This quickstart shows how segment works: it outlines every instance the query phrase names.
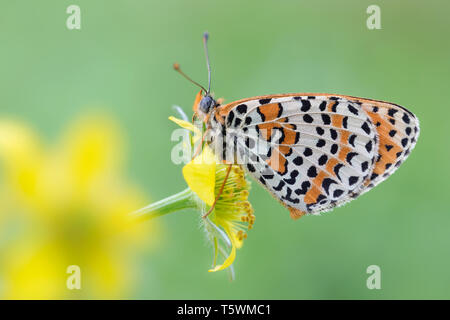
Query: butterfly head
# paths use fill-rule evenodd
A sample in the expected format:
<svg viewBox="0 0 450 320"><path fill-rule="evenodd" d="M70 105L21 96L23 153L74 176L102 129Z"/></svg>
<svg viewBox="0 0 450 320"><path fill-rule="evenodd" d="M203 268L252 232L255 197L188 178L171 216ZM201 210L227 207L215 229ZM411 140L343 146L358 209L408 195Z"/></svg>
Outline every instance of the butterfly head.
<svg viewBox="0 0 450 320"><path fill-rule="evenodd" d="M211 111L212 108L216 105L216 101L208 94L206 94L200 101L198 108L202 113L207 114Z"/></svg>
<svg viewBox="0 0 450 320"><path fill-rule="evenodd" d="M205 121L214 109L215 107L219 105L218 103L209 93L203 94L202 91L199 91L195 99L193 107L194 114L201 120Z"/></svg>

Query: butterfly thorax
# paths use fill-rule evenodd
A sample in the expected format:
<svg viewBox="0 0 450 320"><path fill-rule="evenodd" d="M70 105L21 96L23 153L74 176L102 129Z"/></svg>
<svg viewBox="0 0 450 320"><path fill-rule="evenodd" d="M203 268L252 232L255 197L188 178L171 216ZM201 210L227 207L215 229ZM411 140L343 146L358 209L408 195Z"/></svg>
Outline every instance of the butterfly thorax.
<svg viewBox="0 0 450 320"><path fill-rule="evenodd" d="M225 122L225 118L221 116L217 113L217 108L213 107L207 115L204 118L207 130L205 138L206 143L212 148L215 154L219 160L224 161L228 163L232 163L237 164L236 153L236 132L226 127Z"/></svg>

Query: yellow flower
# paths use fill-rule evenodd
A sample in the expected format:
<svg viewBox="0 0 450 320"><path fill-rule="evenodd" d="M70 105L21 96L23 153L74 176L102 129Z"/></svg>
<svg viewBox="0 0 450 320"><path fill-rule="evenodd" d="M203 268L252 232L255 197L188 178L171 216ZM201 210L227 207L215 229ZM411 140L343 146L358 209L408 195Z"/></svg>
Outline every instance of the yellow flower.
<svg viewBox="0 0 450 320"><path fill-rule="evenodd" d="M225 179L229 165L218 162L211 149L203 145L202 152L182 168L183 175L190 189L199 197L203 215L211 208L223 185L222 192L216 202L213 211L208 216L203 218L204 226L208 237L214 248L214 256L213 267L208 271L213 272L225 269L233 265L236 255L236 249L242 248L243 240L248 237L246 231L252 228L255 220L252 207L248 200L250 184L246 179L243 169L237 165L233 165L225 183ZM200 130L191 123L171 117L169 119L175 122L182 127L194 133L193 141L199 141ZM217 259L221 255L224 259L223 263L218 264Z"/></svg>
<svg viewBox="0 0 450 320"><path fill-rule="evenodd" d="M122 173L123 161L123 143L121 131L115 122L106 115L100 114L86 116L75 122L54 147L45 146L31 129L17 121L0 119L0 163L2 170L0 176L0 296L7 299L122 298L132 289L136 249L151 244L150 235L158 233L154 223L136 226L129 221L128 213L143 204L143 196L137 187L128 182ZM79 266L81 271L81 290L69 290L66 284L68 276L67 268L72 265Z"/></svg>

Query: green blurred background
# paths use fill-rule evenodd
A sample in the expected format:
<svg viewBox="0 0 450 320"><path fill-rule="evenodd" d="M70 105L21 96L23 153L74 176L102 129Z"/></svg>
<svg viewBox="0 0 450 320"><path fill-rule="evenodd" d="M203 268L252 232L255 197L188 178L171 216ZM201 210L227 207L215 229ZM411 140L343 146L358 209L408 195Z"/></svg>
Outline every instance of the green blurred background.
<svg viewBox="0 0 450 320"><path fill-rule="evenodd" d="M450 85L449 1L286 1L237 1L142 1L75 0L71 1L22 1L1 1L0 8L0 116L14 117L29 123L51 142L71 120L84 112L101 107L119 120L127 135L127 173L146 193L148 202L168 196L185 188L180 167L170 161L171 142L170 137L175 125L166 119L174 113L172 105L180 105L190 114L196 89L172 70L172 63L178 61L186 73L203 84L207 79L201 37L205 29L210 32L210 53L213 72L213 92L228 101L256 95L293 92L321 92L345 94L395 102L405 106L415 113L421 121L421 135L415 150L398 172L381 185L359 199L320 217L307 217L293 222L284 208L255 182L250 197L255 210L256 223L235 261L236 280L230 283L226 273L207 273L213 255L199 227L199 214L193 211L180 212L160 218L162 232L155 250L142 253L139 258L139 282L124 298L153 299L358 299L450 298L450 218L448 204L450 171L448 167L450 155L448 136L450 109L445 97ZM382 290L368 290L366 268L373 264L381 266ZM372 4L380 5L382 30L367 30L367 7ZM73 3L81 7L81 30L68 30L66 8Z"/></svg>

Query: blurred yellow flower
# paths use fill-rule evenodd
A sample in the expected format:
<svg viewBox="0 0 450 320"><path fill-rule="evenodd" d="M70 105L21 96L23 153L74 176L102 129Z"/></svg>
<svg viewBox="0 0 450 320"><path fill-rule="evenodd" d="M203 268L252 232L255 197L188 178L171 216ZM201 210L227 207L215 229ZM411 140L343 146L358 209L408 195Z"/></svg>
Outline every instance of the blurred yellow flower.
<svg viewBox="0 0 450 320"><path fill-rule="evenodd" d="M35 132L19 122L11 120L0 120L0 174L0 294L2 298L11 299L117 298L126 297L131 290L136 267L135 260L136 250L151 245L158 229L154 222L137 225L131 222L127 214L143 204L143 197L140 191L125 178L122 174L124 147L121 131L115 121L103 114L84 116L73 124L54 147L45 147ZM67 268L72 265L79 266L81 273L81 289L69 290L66 285L68 277Z"/></svg>

